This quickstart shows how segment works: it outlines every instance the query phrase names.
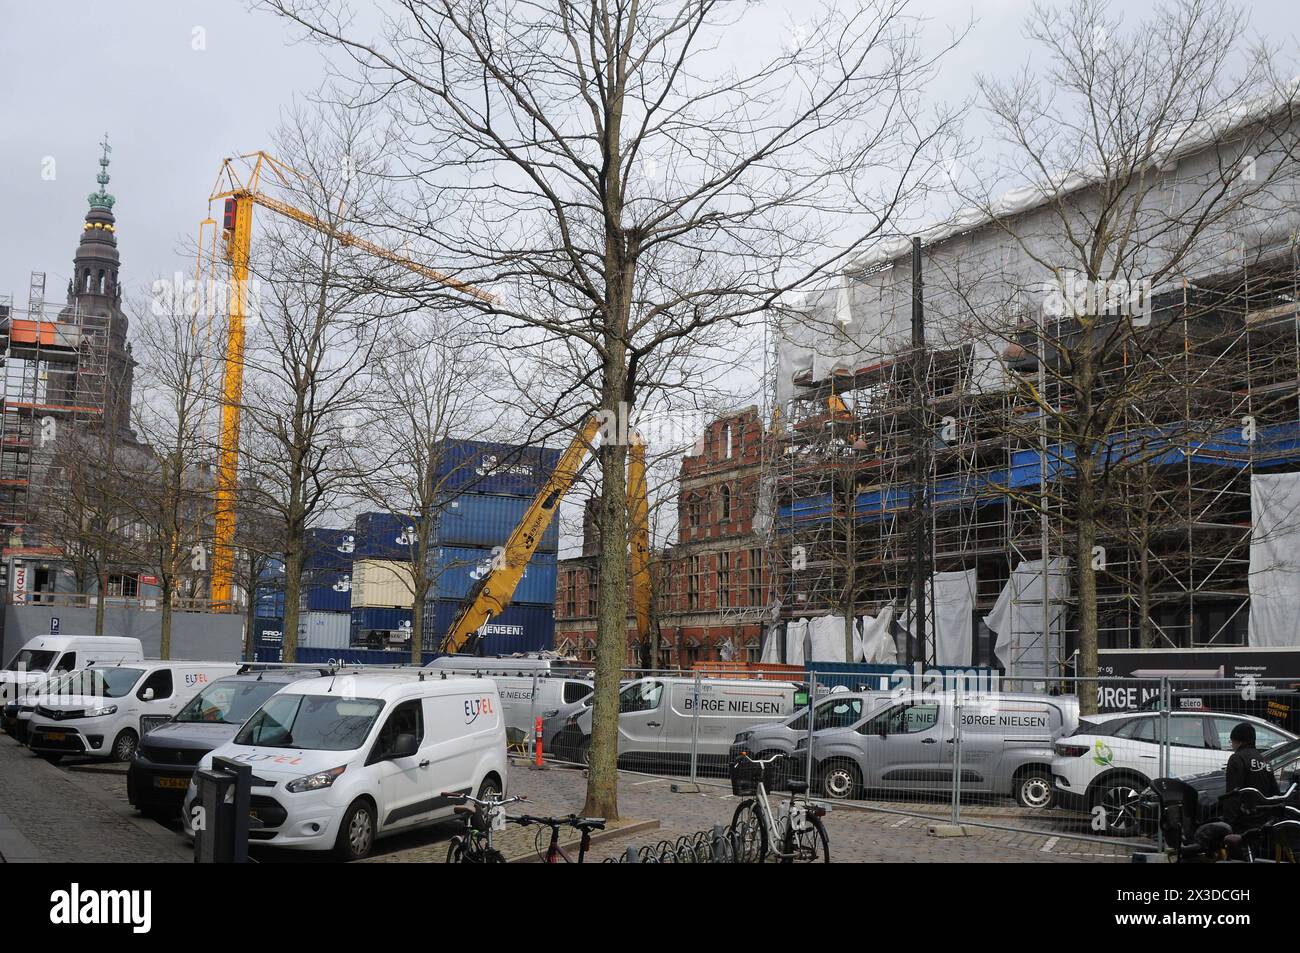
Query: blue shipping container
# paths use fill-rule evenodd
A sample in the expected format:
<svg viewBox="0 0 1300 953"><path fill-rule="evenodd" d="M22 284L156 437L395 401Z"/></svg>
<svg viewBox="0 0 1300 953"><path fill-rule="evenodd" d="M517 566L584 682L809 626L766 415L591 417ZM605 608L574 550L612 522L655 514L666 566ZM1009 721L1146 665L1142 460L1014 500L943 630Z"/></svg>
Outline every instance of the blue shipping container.
<svg viewBox="0 0 1300 953"><path fill-rule="evenodd" d="M521 446L501 443L464 440L449 440L438 444L439 461L435 467L434 479L443 490L532 497L554 471L561 455L561 450L539 446Z"/></svg>
<svg viewBox="0 0 1300 953"><path fill-rule="evenodd" d="M356 520L354 558L362 559L410 560L417 541L416 528L410 517L402 515L378 512L367 512L359 515Z"/></svg>
<svg viewBox="0 0 1300 953"><path fill-rule="evenodd" d="M349 612L351 608L350 576L343 576L340 582L333 585L317 585L305 587L299 605L308 611Z"/></svg>
<svg viewBox="0 0 1300 953"><path fill-rule="evenodd" d="M443 546L481 546L488 547L504 545L532 502L532 496L524 497L498 496L475 493L468 493L445 500L438 511L434 542ZM538 547L538 552L555 552L558 548L559 526L557 520L552 520Z"/></svg>
<svg viewBox="0 0 1300 953"><path fill-rule="evenodd" d="M503 613L488 623L482 646L482 654L507 654L521 652L550 650L554 643L554 607L549 605L534 605L515 603L507 607ZM461 603L452 599L426 603L424 614L424 649L429 650L437 649L456 615Z"/></svg>
<svg viewBox="0 0 1300 953"><path fill-rule="evenodd" d="M357 608L351 610L351 626L354 636L359 632L374 631L396 631L410 627L412 619L411 609L393 608Z"/></svg>
<svg viewBox="0 0 1300 953"><path fill-rule="evenodd" d="M284 616L285 598L283 590L279 588L259 588L255 595L255 606L254 613L256 619L280 619Z"/></svg>
<svg viewBox="0 0 1300 953"><path fill-rule="evenodd" d="M313 528L306 531L305 540L304 571L346 569L352 562L355 545L355 536L352 528L336 529Z"/></svg>
<svg viewBox="0 0 1300 953"><path fill-rule="evenodd" d="M431 551L428 568L428 578L434 581L432 593L437 600L461 600L491 568L494 550L482 548L440 547ZM554 604L556 595L557 575L557 556L553 553L537 553L529 563L512 597L512 601L537 604Z"/></svg>

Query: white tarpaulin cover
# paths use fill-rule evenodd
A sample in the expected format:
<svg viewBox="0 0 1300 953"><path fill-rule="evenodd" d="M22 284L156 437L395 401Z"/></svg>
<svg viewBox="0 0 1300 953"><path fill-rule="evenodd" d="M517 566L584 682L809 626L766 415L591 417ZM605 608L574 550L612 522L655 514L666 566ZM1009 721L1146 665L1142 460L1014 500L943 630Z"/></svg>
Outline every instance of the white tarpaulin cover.
<svg viewBox="0 0 1300 953"><path fill-rule="evenodd" d="M973 617L976 581L976 570L935 573L927 580L925 602L927 642L934 646L935 665L971 665L973 638ZM905 618L905 628L910 632L915 633L909 602L909 610Z"/></svg>
<svg viewBox="0 0 1300 953"><path fill-rule="evenodd" d="M971 665L973 640L973 615L975 602L976 570L943 572L932 575L934 614L933 636L935 647L935 662L939 665Z"/></svg>
<svg viewBox="0 0 1300 953"><path fill-rule="evenodd" d="M781 641L783 637L782 626L778 625L770 625L766 631L761 656L761 662L772 664L780 663Z"/></svg>
<svg viewBox="0 0 1300 953"><path fill-rule="evenodd" d="M1050 559L1046 575L1048 596L1047 637L1044 637L1043 610L1044 575L1042 560L1022 561L1016 567L984 622L996 636L995 654L1009 676L1045 677L1056 674L1060 660L1062 625L1066 609L1064 601L1069 595L1068 560L1059 557Z"/></svg>
<svg viewBox="0 0 1300 953"><path fill-rule="evenodd" d="M807 618L802 620L791 620L787 623L786 636L786 664L799 665L804 664L805 656L805 641L809 627Z"/></svg>
<svg viewBox="0 0 1300 953"><path fill-rule="evenodd" d="M811 650L806 657L805 661L845 661L845 619L839 616L826 616L810 619L808 631ZM853 634L854 661L861 661L861 642L855 630Z"/></svg>
<svg viewBox="0 0 1300 953"><path fill-rule="evenodd" d="M1256 474L1252 476L1252 531L1249 564L1249 594L1248 645L1261 647L1300 646L1300 473L1280 473L1276 474Z"/></svg>
<svg viewBox="0 0 1300 953"><path fill-rule="evenodd" d="M873 664L897 664L897 647L892 630L894 611L893 606L886 605L877 617L863 616L859 618L861 661Z"/></svg>

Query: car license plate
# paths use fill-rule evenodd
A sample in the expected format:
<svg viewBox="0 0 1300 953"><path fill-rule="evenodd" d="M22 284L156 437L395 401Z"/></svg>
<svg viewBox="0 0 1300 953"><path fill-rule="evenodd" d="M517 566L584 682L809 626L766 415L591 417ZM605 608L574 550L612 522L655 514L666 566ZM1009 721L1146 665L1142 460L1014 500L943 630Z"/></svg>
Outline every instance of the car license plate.
<svg viewBox="0 0 1300 953"><path fill-rule="evenodd" d="M59 742L66 740L66 733L62 732L47 732L45 736L47 740Z"/></svg>
<svg viewBox="0 0 1300 953"><path fill-rule="evenodd" d="M183 790L188 788L189 780L184 778L158 777L154 782L157 787L169 789L179 789Z"/></svg>

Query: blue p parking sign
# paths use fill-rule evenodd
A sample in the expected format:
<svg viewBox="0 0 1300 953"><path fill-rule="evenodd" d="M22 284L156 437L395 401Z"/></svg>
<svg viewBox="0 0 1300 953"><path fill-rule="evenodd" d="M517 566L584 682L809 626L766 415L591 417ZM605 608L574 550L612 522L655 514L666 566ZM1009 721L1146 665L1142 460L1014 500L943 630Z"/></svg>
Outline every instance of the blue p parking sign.
<svg viewBox="0 0 1300 953"><path fill-rule="evenodd" d="M57 635L60 630L60 618L56 616L52 616L50 622L50 635Z"/></svg>

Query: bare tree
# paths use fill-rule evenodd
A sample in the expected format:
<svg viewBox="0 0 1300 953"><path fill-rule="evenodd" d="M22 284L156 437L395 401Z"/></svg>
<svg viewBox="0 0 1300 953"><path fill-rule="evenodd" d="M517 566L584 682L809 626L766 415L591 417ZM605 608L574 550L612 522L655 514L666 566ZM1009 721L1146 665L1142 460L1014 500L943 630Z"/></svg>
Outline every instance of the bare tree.
<svg viewBox="0 0 1300 953"><path fill-rule="evenodd" d="M1098 660L1097 582L1106 565L1104 515L1123 487L1179 440L1224 425L1199 413L1189 419L1183 399L1198 385L1175 367L1187 334L1206 336L1186 282L1231 272L1268 243L1265 235L1241 227L1286 209L1274 186L1294 172L1294 97L1274 80L1267 50L1249 48L1244 14L1220 0L1181 0L1128 27L1104 0L1076 0L1066 9L1037 7L1025 29L1046 55L1045 67L1025 68L1009 81L979 80L983 102L1004 147L993 171L967 195L992 230L993 242L965 253L945 239L930 252L927 313L957 315L956 327L1003 348L1016 407L1006 423L1013 439L1048 456L1052 485L1011 494L1026 505L1052 512L1068 527L1077 608L1079 676L1096 677Z"/></svg>
<svg viewBox="0 0 1300 953"><path fill-rule="evenodd" d="M219 382L219 362L215 359L211 326L202 313L201 302L185 288L157 281L149 305L139 311L133 326L140 359L133 419L137 433L148 450L137 456L137 466L122 468L122 505L144 528L134 547L138 558L157 572L160 589L161 626L160 657L170 658L172 614L178 593L195 591L194 581L206 582L206 548L211 544L212 516L211 436Z"/></svg>
<svg viewBox="0 0 1300 953"><path fill-rule="evenodd" d="M717 326L740 327L790 288L799 287L889 227L923 171L922 151L933 135L916 114L915 100L934 63L916 49L916 24L900 0L875 0L843 13L833 10L791 30L787 47L745 71L717 67L716 49L727 29L745 29L743 9L710 0L659 0L534 6L491 0L397 3L382 41L352 33L343 6L330 0L267 0L264 6L302 25L310 35L355 57L369 96L386 98L405 129L405 164L417 189L415 210L399 226L464 266L461 275L498 294L485 309L505 341L526 327L571 349L578 378L598 396L592 405L610 424L608 438L624 438L614 424L638 407L647 363ZM616 817L617 688L626 644L626 440L606 439L600 447L602 550L592 760L585 811ZM860 213L847 241L838 230L850 213Z"/></svg>
<svg viewBox="0 0 1300 953"><path fill-rule="evenodd" d="M430 590L438 584L438 573L430 557L438 542L438 526L443 513L463 493L463 467L473 465L465 455L453 452L453 441L483 437L493 420L484 383L491 370L482 343L473 329L459 325L454 315L416 316L394 331L374 359L367 403L360 411L353 431L361 500L391 513L400 513L416 531L409 535L404 561L413 616L411 655L413 664L421 664L424 637L424 606Z"/></svg>
<svg viewBox="0 0 1300 953"><path fill-rule="evenodd" d="M399 308L385 302L377 290L391 281L383 272L394 267L346 243L339 236L373 213L381 185L383 142L375 140L367 113L328 107L316 113L300 111L289 120L278 136L277 155L297 170L298 177L284 184L287 202L321 222L319 229L266 216L250 267L260 287L260 316L248 339L243 414L249 492L258 511L275 513L280 524L285 577L284 660L295 660L306 528L339 501L357 477L348 447L350 416L359 412L374 353L393 328Z"/></svg>

